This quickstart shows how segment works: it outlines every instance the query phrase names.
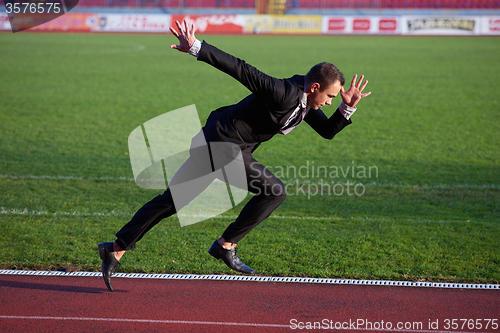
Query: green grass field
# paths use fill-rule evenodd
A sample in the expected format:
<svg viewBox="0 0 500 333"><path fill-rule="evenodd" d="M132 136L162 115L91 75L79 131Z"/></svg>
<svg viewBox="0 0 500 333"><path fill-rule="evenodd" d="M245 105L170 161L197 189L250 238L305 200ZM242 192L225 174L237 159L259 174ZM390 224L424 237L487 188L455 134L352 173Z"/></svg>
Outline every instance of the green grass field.
<svg viewBox="0 0 500 333"><path fill-rule="evenodd" d="M479 37L342 37L198 36L276 77L305 73L313 65L324 60L334 63L343 71L349 83L354 73L366 75L372 95L360 102L352 124L331 141L323 140L305 123L285 137L279 135L260 147L254 157L277 173L289 185L290 194L282 206L239 244L240 258L263 275L500 283L500 263L500 113L498 79L500 75L500 38ZM100 271L97 243L111 240L138 208L162 191L140 189L133 183L127 144L129 132L152 117L194 103L203 122L216 107L234 103L247 94L246 89L228 76L169 47L176 39L168 35L130 35L1 33L0 44L0 267L22 269L62 269L69 267L92 271ZM121 261L121 272L218 273L234 274L225 265L209 256L206 250L240 211L242 203L237 208L207 221L181 228L175 215L158 225ZM336 192L318 191L319 184L337 185ZM340 102L340 98L324 110L329 116ZM290 170L308 167L309 174L293 174Z"/></svg>

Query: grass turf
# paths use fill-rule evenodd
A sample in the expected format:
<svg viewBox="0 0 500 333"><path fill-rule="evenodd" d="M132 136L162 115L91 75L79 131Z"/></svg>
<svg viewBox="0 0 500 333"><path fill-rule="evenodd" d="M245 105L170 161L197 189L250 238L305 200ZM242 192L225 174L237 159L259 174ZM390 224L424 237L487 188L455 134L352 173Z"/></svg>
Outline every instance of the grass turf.
<svg viewBox="0 0 500 333"><path fill-rule="evenodd" d="M354 74L366 74L372 96L362 100L351 124L332 141L323 140L304 124L285 137L279 135L257 149L255 157L289 184L289 196L281 207L242 241L239 247L242 259L261 274L270 275L498 283L500 279L499 262L499 120L498 90L500 38L426 37L345 37L198 36L278 78L306 72L313 64L326 60L334 63L344 72L348 83ZM139 207L161 191L139 189L133 182L126 137L136 127L155 116L195 103L203 123L211 110L237 101L248 93L245 88L226 75L182 53L169 49L174 37L161 35L4 34L0 34L0 66L3 79L0 83L0 268L61 269L68 266L97 271L101 268L96 243L109 240ZM241 209L242 203L237 208L209 221L181 228L175 215L156 226L122 261L121 272L232 273L205 252ZM331 115L337 102L323 110Z"/></svg>

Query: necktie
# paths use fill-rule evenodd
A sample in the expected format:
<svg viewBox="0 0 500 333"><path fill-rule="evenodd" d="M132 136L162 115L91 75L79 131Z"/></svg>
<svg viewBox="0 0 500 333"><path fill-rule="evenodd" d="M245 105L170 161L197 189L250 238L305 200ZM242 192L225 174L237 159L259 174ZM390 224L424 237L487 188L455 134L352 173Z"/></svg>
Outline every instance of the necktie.
<svg viewBox="0 0 500 333"><path fill-rule="evenodd" d="M303 110L299 105L296 111L292 114L283 127L279 132L281 134L286 135L298 125L301 123L305 116L305 107Z"/></svg>

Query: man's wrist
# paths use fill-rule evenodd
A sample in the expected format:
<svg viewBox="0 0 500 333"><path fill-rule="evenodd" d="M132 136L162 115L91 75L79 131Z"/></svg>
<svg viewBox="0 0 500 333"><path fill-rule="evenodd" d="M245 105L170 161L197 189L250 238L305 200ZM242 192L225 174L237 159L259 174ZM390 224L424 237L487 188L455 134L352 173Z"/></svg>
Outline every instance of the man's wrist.
<svg viewBox="0 0 500 333"><path fill-rule="evenodd" d="M352 115L357 109L354 105L354 107L351 107L347 105L342 101L338 108L341 113L345 118L345 119L349 120Z"/></svg>
<svg viewBox="0 0 500 333"><path fill-rule="evenodd" d="M196 57L198 57L199 53L201 49L202 43L197 38L190 48L188 52L190 54Z"/></svg>

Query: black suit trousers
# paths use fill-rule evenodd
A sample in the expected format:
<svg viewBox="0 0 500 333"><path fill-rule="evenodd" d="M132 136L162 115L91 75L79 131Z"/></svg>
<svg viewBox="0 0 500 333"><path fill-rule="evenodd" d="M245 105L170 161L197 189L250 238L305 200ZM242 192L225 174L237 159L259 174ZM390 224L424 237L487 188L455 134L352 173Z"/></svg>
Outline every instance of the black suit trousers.
<svg viewBox="0 0 500 333"><path fill-rule="evenodd" d="M283 183L273 174L253 157L251 153L253 147L241 150L246 173L248 191L254 195L243 208L236 220L227 227L222 236L227 241L237 243L241 240L254 228L267 217L282 203L286 196L286 189ZM163 219L173 215L182 208L175 204L169 187L163 194L159 195L140 208L130 221L117 233L117 244L124 250L134 249L137 242L153 227ZM198 173L205 168L200 166L196 158L192 155L178 171L170 183L180 183L184 181L195 179L192 171L194 167ZM193 200L199 193L193 193L189 199ZM206 187L211 183L207 182Z"/></svg>

